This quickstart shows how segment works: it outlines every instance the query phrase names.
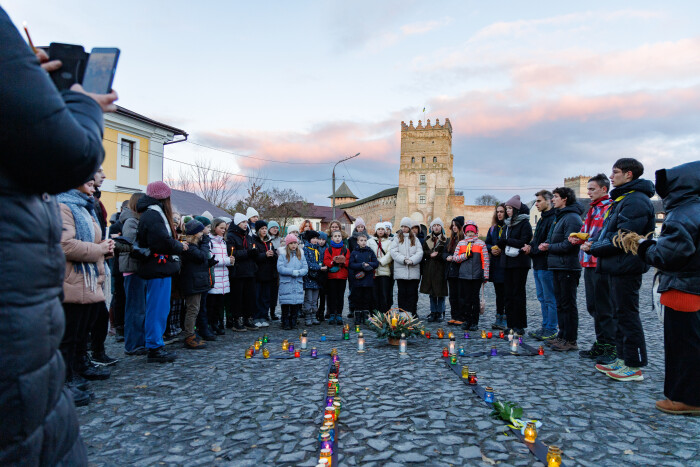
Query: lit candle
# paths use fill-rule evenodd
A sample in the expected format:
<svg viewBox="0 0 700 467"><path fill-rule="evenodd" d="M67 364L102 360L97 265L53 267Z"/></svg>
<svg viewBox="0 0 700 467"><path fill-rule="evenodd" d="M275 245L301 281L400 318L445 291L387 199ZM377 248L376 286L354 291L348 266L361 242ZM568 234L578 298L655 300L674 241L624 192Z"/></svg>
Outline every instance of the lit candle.
<svg viewBox="0 0 700 467"><path fill-rule="evenodd" d="M493 403L495 399L494 397L494 393L493 388L489 387L485 388L484 398L485 402L489 403Z"/></svg>
<svg viewBox="0 0 700 467"><path fill-rule="evenodd" d="M460 355L458 356L465 356L465 350L463 346L460 346L458 354Z"/></svg>
<svg viewBox="0 0 700 467"><path fill-rule="evenodd" d="M392 317L391 320L391 326L392 328L396 328L398 323L398 319L396 317Z"/></svg>
<svg viewBox="0 0 700 467"><path fill-rule="evenodd" d="M267 335L264 335L263 338L263 343L268 343L269 341L269 339Z"/></svg>
<svg viewBox="0 0 700 467"><path fill-rule="evenodd" d="M263 356L265 359L269 358L270 354L270 351L266 348L264 348L263 351Z"/></svg>
<svg viewBox="0 0 700 467"><path fill-rule="evenodd" d="M254 346L255 350L258 351L260 350L261 344L259 341L255 341Z"/></svg>
<svg viewBox="0 0 700 467"><path fill-rule="evenodd" d="M561 453L561 449L556 446L549 446L547 456L547 461L548 467L560 467L562 460Z"/></svg>
<svg viewBox="0 0 700 467"><path fill-rule="evenodd" d="M510 345L510 349L512 353L517 353L518 351L518 342L517 340L513 340Z"/></svg>
<svg viewBox="0 0 700 467"><path fill-rule="evenodd" d="M300 358L301 355L300 350L296 350L294 353L294 357L296 358Z"/></svg>
<svg viewBox="0 0 700 467"><path fill-rule="evenodd" d="M526 442L533 443L535 442L537 436L537 432L536 427L534 422L528 422L524 431L524 437Z"/></svg>
<svg viewBox="0 0 700 467"><path fill-rule="evenodd" d="M349 340L349 329L343 329L343 339L345 340Z"/></svg>
<svg viewBox="0 0 700 467"><path fill-rule="evenodd" d="M365 351L365 339L362 332L361 331L358 335L358 353L364 353Z"/></svg>
<svg viewBox="0 0 700 467"><path fill-rule="evenodd" d="M437 335L438 339L443 339L444 337L444 330L442 328L438 328L437 331Z"/></svg>
<svg viewBox="0 0 700 467"><path fill-rule="evenodd" d="M311 350L311 357L313 358L317 358L317 350L314 346Z"/></svg>
<svg viewBox="0 0 700 467"><path fill-rule="evenodd" d="M488 332L487 333L487 338L490 339L494 336L493 335L491 331L490 331Z"/></svg>
<svg viewBox="0 0 700 467"><path fill-rule="evenodd" d="M484 339L487 337L486 331L485 330L481 330L481 338Z"/></svg>
<svg viewBox="0 0 700 467"><path fill-rule="evenodd" d="M453 339L455 337L453 333L451 332L448 333L448 338L451 339Z"/></svg>
<svg viewBox="0 0 700 467"><path fill-rule="evenodd" d="M503 339L505 336L504 332L505 331L501 330L499 332L499 338Z"/></svg>
<svg viewBox="0 0 700 467"><path fill-rule="evenodd" d="M447 357L449 356L449 352L447 347L443 347L442 354L443 357Z"/></svg>
<svg viewBox="0 0 700 467"><path fill-rule="evenodd" d="M431 335L430 331L426 331L425 334L426 339L430 339L431 337Z"/></svg>
<svg viewBox="0 0 700 467"><path fill-rule="evenodd" d="M332 418L335 422L336 419L334 406L327 406L325 410L325 414L328 415L330 414Z"/></svg>
<svg viewBox="0 0 700 467"><path fill-rule="evenodd" d="M518 335L518 343L521 344L523 343L522 336Z"/></svg>
<svg viewBox="0 0 700 467"><path fill-rule="evenodd" d="M463 379L468 379L469 375L469 368L467 365L463 365L465 366L462 366L461 374Z"/></svg>
<svg viewBox="0 0 700 467"><path fill-rule="evenodd" d="M330 461L332 455L330 450L328 449L321 449L320 454L320 459L325 459L330 467Z"/></svg>
<svg viewBox="0 0 700 467"><path fill-rule="evenodd" d="M286 339L282 343L282 350L288 350L289 344Z"/></svg>
<svg viewBox="0 0 700 467"><path fill-rule="evenodd" d="M407 341L406 337L404 333L402 333L401 336L399 343L399 353L403 355L407 354Z"/></svg>
<svg viewBox="0 0 700 467"><path fill-rule="evenodd" d="M251 351L249 347L245 352L245 358L248 359L252 358L252 356L253 356Z"/></svg>
<svg viewBox="0 0 700 467"><path fill-rule="evenodd" d="M330 430L327 426L323 426L320 428L319 437L319 442L323 441L325 434L328 438L328 439L332 441L331 438L330 434Z"/></svg>
<svg viewBox="0 0 700 467"><path fill-rule="evenodd" d="M332 405L334 401L334 397L332 396L328 396L326 399L326 406L328 406Z"/></svg>
<svg viewBox="0 0 700 467"><path fill-rule="evenodd" d="M422 330L420 331L422 336L425 336L426 331L424 329L420 329Z"/></svg>
<svg viewBox="0 0 700 467"><path fill-rule="evenodd" d="M456 343L454 337L451 337L448 345L449 345L448 349L450 355L454 355L456 352Z"/></svg>
<svg viewBox="0 0 700 467"><path fill-rule="evenodd" d="M492 346L490 355L493 356L497 356L497 350L496 346Z"/></svg>
<svg viewBox="0 0 700 467"><path fill-rule="evenodd" d="M321 444L321 448L324 450L328 450L331 454L331 456L333 452L332 447L332 442L329 440L325 441L322 441Z"/></svg>
<svg viewBox="0 0 700 467"><path fill-rule="evenodd" d="M333 402L333 406L335 409L336 420L339 420L339 417L341 409L341 402L337 400Z"/></svg>
<svg viewBox="0 0 700 467"><path fill-rule="evenodd" d="M464 339L470 339L470 336L468 332L465 332L464 335Z"/></svg>
<svg viewBox="0 0 700 467"><path fill-rule="evenodd" d="M538 349L538 354L540 355L544 355L544 349L542 345L540 345Z"/></svg>
<svg viewBox="0 0 700 467"><path fill-rule="evenodd" d="M511 329L508 335L508 340L511 341L513 340L514 334L513 330Z"/></svg>
<svg viewBox="0 0 700 467"><path fill-rule="evenodd" d="M476 385L478 380L477 379L477 375L475 371L469 371L468 381L470 385Z"/></svg>
<svg viewBox="0 0 700 467"><path fill-rule="evenodd" d="M293 343L289 343L288 346L288 351L291 353L295 352L294 351L294 347Z"/></svg>
<svg viewBox="0 0 700 467"><path fill-rule="evenodd" d="M329 424L335 427L333 415L328 413L324 413L324 423L325 425L329 425Z"/></svg>
<svg viewBox="0 0 700 467"><path fill-rule="evenodd" d="M355 331L356 333L360 333L361 332L360 330L360 326L359 324L355 326Z"/></svg>
<svg viewBox="0 0 700 467"><path fill-rule="evenodd" d="M335 363L339 361L339 358L337 354L335 355L333 355L332 358L333 363Z"/></svg>
<svg viewBox="0 0 700 467"><path fill-rule="evenodd" d="M457 364L457 357L456 355L452 355L450 358L450 363L453 365Z"/></svg>
<svg viewBox="0 0 700 467"><path fill-rule="evenodd" d="M308 336L306 331L303 331L303 332L300 338L300 345L302 350L306 350L308 345Z"/></svg>
<svg viewBox="0 0 700 467"><path fill-rule="evenodd" d="M327 341L326 340L326 335L324 334L323 333L320 340L323 342Z"/></svg>
<svg viewBox="0 0 700 467"><path fill-rule="evenodd" d="M321 447L325 449L328 444L330 446L332 446L332 442L330 438L330 434L329 434L326 429L326 432L322 433L319 435L319 439L321 444Z"/></svg>
<svg viewBox="0 0 700 467"><path fill-rule="evenodd" d="M337 348L332 348L330 353L332 357L333 356L337 356L338 354Z"/></svg>

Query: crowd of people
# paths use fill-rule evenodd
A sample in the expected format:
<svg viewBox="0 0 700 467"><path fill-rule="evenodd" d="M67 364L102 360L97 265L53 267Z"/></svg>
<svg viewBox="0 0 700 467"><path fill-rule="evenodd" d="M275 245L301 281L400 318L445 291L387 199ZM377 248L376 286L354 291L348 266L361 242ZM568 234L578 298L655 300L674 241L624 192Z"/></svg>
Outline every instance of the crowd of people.
<svg viewBox="0 0 700 467"><path fill-rule="evenodd" d="M359 217L350 236L334 220L325 233L313 230L310 221L282 230L276 221L260 219L253 207L232 217L186 216L173 212L168 185L160 181L148 184L146 192L133 194L110 226L101 201L103 112L115 111L116 92L105 95L87 94L78 84L59 94L45 72L62 66L40 51L33 55L4 11L0 8L0 139L5 152L0 164L0 335L4 344L0 357L0 399L5 418L14 422L0 425L0 464L86 465L86 454L73 405L89 404L92 396L89 379L107 379L116 360L104 351L110 323L128 356L145 355L147 362L174 362L176 354L165 349L165 340L181 338L186 349L200 350L228 329L238 332L257 330L277 321L287 330L303 325L342 325L347 287L349 319L362 324L372 310L386 311L393 307L396 282L398 307L417 317L419 293L429 295L429 322L444 321L446 297L450 302L451 324L469 330L479 329L484 309L484 287L491 281L496 296L493 328L527 332L527 277L532 268L542 313L540 328L528 334L561 352L578 351L578 313L576 295L583 270L587 308L595 323L596 342L580 356L596 360L596 369L619 381L642 381L647 352L639 305L642 276L653 265L658 271L666 347L665 399L655 404L662 412L700 415L700 161L656 172L656 184L642 178L642 163L629 157L615 161L610 178L598 174L587 184L591 203L585 216L571 188L538 191L535 205L541 215L533 233L528 207L517 195L495 207L492 227L481 235L475 222L456 216L446 229L441 219L433 219L427 233L405 216L395 232L390 222L377 223L371 235ZM656 224L651 198L656 191L663 199L667 218L657 239L650 238Z"/></svg>

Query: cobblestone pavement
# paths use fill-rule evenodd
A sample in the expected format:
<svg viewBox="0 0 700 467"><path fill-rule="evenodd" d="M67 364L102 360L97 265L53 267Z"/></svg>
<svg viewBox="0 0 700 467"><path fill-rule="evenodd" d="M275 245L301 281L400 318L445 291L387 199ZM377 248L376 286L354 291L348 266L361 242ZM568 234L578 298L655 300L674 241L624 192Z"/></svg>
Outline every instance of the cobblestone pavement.
<svg viewBox="0 0 700 467"><path fill-rule="evenodd" d="M202 351L188 351L173 343L169 348L178 350L180 358L173 364L145 364L145 357L125 357L121 347L109 338L108 352L121 359L109 380L93 383L96 401L78 411L91 465L316 465L318 450L316 438L322 415L327 360L244 360L244 351L261 332L227 334ZM378 340L367 330L367 353L357 354L354 331L350 341L313 342L321 354L337 346L341 360L340 382L343 405L340 423L339 465L390 466L417 463L428 465L542 465L506 429L504 423L489 418L489 409L444 364L439 353L447 341L410 339L408 356L399 357L397 348ZM524 417L542 420L539 440L562 447L566 465L657 465L680 466L700 465L700 418L668 416L654 409L654 401L663 397L663 330L650 305L651 274L645 275L642 296L642 313L650 360L642 382L615 382L600 373L575 353L525 357L481 357L460 359L478 372L480 384L494 387L497 397L522 404ZM592 321L586 312L582 283L579 293L580 348L589 347L594 337ZM277 323L266 329L273 355L281 355L281 339L292 339L298 332L282 331ZM531 331L541 322L531 274L527 306ZM494 341L458 338L467 351L488 350ZM324 325L308 329L312 338L324 333L337 340L341 327ZM489 328L494 315L492 287L487 285L487 312L481 324ZM427 297L421 295L419 313L424 317L429 310ZM438 325L430 324L433 335ZM499 340L499 350L507 347Z"/></svg>

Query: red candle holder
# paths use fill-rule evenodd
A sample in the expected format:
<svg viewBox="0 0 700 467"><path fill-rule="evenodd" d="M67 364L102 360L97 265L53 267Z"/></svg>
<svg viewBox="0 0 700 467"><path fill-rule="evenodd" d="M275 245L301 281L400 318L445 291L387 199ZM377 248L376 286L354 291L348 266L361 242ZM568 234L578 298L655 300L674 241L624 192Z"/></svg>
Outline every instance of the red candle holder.
<svg viewBox="0 0 700 467"><path fill-rule="evenodd" d="M428 339L432 338L431 337L431 333L428 331L425 332L425 337Z"/></svg>
<svg viewBox="0 0 700 467"><path fill-rule="evenodd" d="M504 331L502 329L499 333L499 338L504 339L505 337Z"/></svg>
<svg viewBox="0 0 700 467"><path fill-rule="evenodd" d="M449 352L447 348L448 347L444 347L442 351L442 355L443 357L447 357L449 356Z"/></svg>
<svg viewBox="0 0 700 467"><path fill-rule="evenodd" d="M487 338L490 339L493 337L492 331L491 333L490 330L487 334Z"/></svg>
<svg viewBox="0 0 700 467"><path fill-rule="evenodd" d="M294 354L295 359L296 358L300 358L301 355L299 350L296 350Z"/></svg>
<svg viewBox="0 0 700 467"><path fill-rule="evenodd" d="M544 355L544 350L543 346L540 345L538 349L538 355Z"/></svg>

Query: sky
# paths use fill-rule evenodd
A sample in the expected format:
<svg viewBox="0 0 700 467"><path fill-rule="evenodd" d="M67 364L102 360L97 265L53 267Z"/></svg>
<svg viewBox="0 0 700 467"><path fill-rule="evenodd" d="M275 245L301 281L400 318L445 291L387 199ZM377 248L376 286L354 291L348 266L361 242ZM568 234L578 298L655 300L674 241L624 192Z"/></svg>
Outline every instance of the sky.
<svg viewBox="0 0 700 467"><path fill-rule="evenodd" d="M189 132L189 142L166 146L165 174L173 174L197 160L205 160L227 173L268 178L268 187L294 188L311 202L328 205L333 163L359 151L361 156L336 167L338 186L343 179L359 198L398 184L401 121L449 118L452 124L455 188L464 192L467 204L486 192L505 200L516 193L529 200L537 189L561 186L564 177L608 173L618 157L636 157L645 164L645 176L654 180L654 170L700 159L700 3L689 1L490 2L464 1L277 1L259 2L121 1L115 2L5 0L1 4L19 28L26 19L35 44L44 45L53 41L122 49L114 86L120 96L119 105Z"/></svg>

